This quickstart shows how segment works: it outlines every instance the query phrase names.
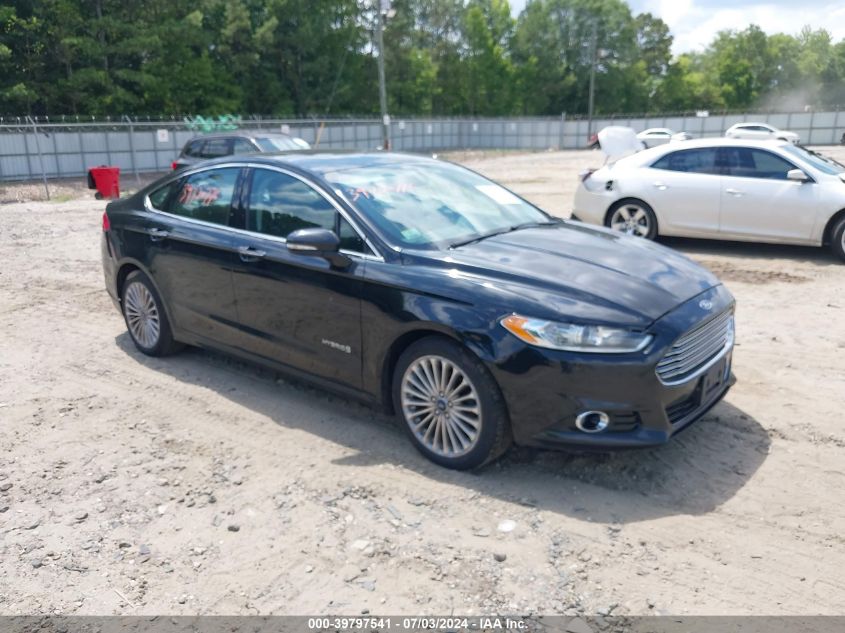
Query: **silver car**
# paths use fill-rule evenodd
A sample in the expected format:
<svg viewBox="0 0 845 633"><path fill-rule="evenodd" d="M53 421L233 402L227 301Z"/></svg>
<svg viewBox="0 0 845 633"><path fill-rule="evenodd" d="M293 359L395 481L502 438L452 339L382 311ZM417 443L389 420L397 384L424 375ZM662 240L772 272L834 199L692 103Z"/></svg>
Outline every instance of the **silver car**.
<svg viewBox="0 0 845 633"><path fill-rule="evenodd" d="M845 261L845 167L832 159L785 141L750 141L724 139L690 140L682 144L666 144L619 159L595 171L584 173L574 199L573 216L585 222L607 226L614 230L651 239L661 235L806 245L829 245L834 252Z"/></svg>
<svg viewBox="0 0 845 633"><path fill-rule="evenodd" d="M800 144L800 136L796 133L790 131L782 130L765 123L749 122L751 123L739 123L732 126L726 130L725 135L728 138L732 138L754 140L767 140L771 139L788 141L794 144Z"/></svg>
<svg viewBox="0 0 845 633"><path fill-rule="evenodd" d="M637 138L648 148L676 141L684 141L689 140L693 137L685 132L680 132L676 133L667 128L649 128L637 134Z"/></svg>
<svg viewBox="0 0 845 633"><path fill-rule="evenodd" d="M203 135L192 138L185 144L180 155L171 165L174 170L179 170L204 160L231 155L255 153L275 153L287 151L310 149L310 145L305 140L285 134L268 132L263 132L252 130Z"/></svg>

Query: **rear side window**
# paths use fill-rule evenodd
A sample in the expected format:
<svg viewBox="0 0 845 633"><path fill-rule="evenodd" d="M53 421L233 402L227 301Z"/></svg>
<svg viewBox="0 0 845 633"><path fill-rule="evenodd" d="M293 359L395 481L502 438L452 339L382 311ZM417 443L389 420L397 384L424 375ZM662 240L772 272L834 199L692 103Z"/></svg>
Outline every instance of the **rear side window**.
<svg viewBox="0 0 845 633"><path fill-rule="evenodd" d="M171 195L180 186L180 181L175 180L149 194L148 198L152 207L157 210L167 210L167 203Z"/></svg>
<svg viewBox="0 0 845 633"><path fill-rule="evenodd" d="M247 225L250 230L269 235L284 237L296 230L306 228L323 228L336 231L336 210L321 194L303 182L289 175L269 170L259 169L254 171L249 200L248 221Z"/></svg>
<svg viewBox="0 0 845 633"><path fill-rule="evenodd" d="M203 171L189 176L182 181L180 188L167 209L171 213L184 217L222 225L228 224L231 206L240 170L239 168L223 168Z"/></svg>
<svg viewBox="0 0 845 633"><path fill-rule="evenodd" d="M183 151L183 155L191 157L200 157L201 155L202 146L204 142L203 140L195 140L188 143L185 147Z"/></svg>
<svg viewBox="0 0 845 633"><path fill-rule="evenodd" d="M209 139L211 140L206 140L202 150L202 158L214 158L231 154L231 144L229 139Z"/></svg>
<svg viewBox="0 0 845 633"><path fill-rule="evenodd" d="M658 159L652 166L653 168L681 172L707 174L714 174L718 173L716 165L716 148L704 148L678 151L672 152Z"/></svg>
<svg viewBox="0 0 845 633"><path fill-rule="evenodd" d="M729 176L753 178L783 180L787 180L787 173L796 167L786 160L768 151L749 148L735 147L723 148L720 157L720 162L724 174Z"/></svg>

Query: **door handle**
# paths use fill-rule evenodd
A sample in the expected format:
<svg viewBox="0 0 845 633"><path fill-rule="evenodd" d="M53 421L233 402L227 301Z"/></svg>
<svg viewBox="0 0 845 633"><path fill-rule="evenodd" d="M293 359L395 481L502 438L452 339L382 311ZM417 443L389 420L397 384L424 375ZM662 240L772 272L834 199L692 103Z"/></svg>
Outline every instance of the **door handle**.
<svg viewBox="0 0 845 633"><path fill-rule="evenodd" d="M731 195L738 197L743 195L743 192L739 190L733 188L729 188L725 190L725 192Z"/></svg>
<svg viewBox="0 0 845 633"><path fill-rule="evenodd" d="M653 186L657 188L659 190L665 190L668 188L666 184L662 182L658 181L657 181L653 183Z"/></svg>
<svg viewBox="0 0 845 633"><path fill-rule="evenodd" d="M156 242L161 241L167 238L170 234L168 231L154 228L147 231L151 241Z"/></svg>
<svg viewBox="0 0 845 633"><path fill-rule="evenodd" d="M241 260L245 262L253 262L257 261L265 256L266 252L261 250L255 249L250 246L244 246L237 249Z"/></svg>

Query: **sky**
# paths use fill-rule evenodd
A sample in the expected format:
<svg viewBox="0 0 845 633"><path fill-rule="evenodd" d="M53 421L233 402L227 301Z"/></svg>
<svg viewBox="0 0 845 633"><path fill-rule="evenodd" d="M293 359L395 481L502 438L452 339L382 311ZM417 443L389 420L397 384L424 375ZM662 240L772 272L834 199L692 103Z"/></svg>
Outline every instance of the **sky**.
<svg viewBox="0 0 845 633"><path fill-rule="evenodd" d="M674 37L673 50L675 54L703 49L719 30L728 29L741 30L754 23L770 34L780 32L796 35L805 24L815 29L826 28L832 35L835 42L845 39L845 1L817 0L808 3L792 0L627 0L633 13L650 12L667 23ZM509 0L514 14L518 14L526 4L526 0Z"/></svg>

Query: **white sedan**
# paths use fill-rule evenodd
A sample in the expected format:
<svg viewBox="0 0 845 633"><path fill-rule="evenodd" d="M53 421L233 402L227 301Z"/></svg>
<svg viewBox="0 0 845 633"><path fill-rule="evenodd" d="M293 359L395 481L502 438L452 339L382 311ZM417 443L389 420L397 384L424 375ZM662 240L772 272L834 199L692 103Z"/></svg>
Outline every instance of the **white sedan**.
<svg viewBox="0 0 845 633"><path fill-rule="evenodd" d="M739 123L732 126L726 130L725 135L728 138L732 138L754 140L763 140L772 139L788 141L794 144L800 143L800 139L799 135L793 132L779 129L766 123L753 123Z"/></svg>
<svg viewBox="0 0 845 633"><path fill-rule="evenodd" d="M816 153L783 141L742 141L722 138L690 141L681 145L669 144L641 151L584 174L574 198L573 219L605 226L630 234L652 239L660 235L791 244L827 245L845 261L845 166Z"/></svg>
<svg viewBox="0 0 845 633"><path fill-rule="evenodd" d="M651 128L639 133L635 136L648 148L668 143L674 141L690 140L692 136L685 132L676 133L667 128Z"/></svg>

